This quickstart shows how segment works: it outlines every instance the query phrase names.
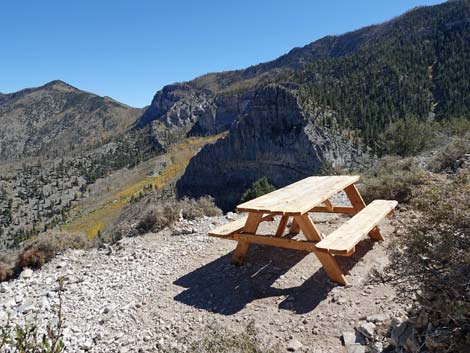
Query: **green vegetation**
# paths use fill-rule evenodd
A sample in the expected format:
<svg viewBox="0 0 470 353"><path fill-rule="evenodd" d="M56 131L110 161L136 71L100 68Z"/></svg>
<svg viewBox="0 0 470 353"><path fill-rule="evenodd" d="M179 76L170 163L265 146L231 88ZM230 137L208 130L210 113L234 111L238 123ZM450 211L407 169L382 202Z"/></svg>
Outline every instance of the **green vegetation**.
<svg viewBox="0 0 470 353"><path fill-rule="evenodd" d="M241 202L245 202L251 200L268 193L274 191L276 188L271 184L267 178L268 177L263 177L253 183L243 194L241 198Z"/></svg>
<svg viewBox="0 0 470 353"><path fill-rule="evenodd" d="M378 153L381 155L389 155L410 156L415 155L422 151L425 147L429 146L433 139L433 132L430 122L422 122L413 116L408 116L391 124L386 128L385 132L379 135L378 140Z"/></svg>
<svg viewBox="0 0 470 353"><path fill-rule="evenodd" d="M468 171L445 183L441 183L422 187L411 204L422 213L415 219L407 219L405 232L399 239L400 251L395 254L392 268L399 269L399 279L408 283L414 283L418 288L418 299L420 306L416 309L414 314L422 320L426 318L427 323L424 328L434 332L433 340L443 344L446 352L464 352L470 344L470 338L468 331L470 324L470 301L468 285L470 281L470 175Z"/></svg>
<svg viewBox="0 0 470 353"><path fill-rule="evenodd" d="M470 50L470 24L464 20L469 11L469 1L458 1L435 8L424 8L412 11L383 26L379 32L377 40L367 40L373 29L366 28L338 38L331 38L331 44L324 40L324 45L338 54L316 60L294 73L293 80L301 84L301 97L306 106L322 111L330 109L334 113L322 115L317 120L324 126L352 132L373 149L380 135L393 124L408 116L414 116L418 122L425 124L433 111L437 120L470 116L470 88L469 77L470 58L467 54Z"/></svg>

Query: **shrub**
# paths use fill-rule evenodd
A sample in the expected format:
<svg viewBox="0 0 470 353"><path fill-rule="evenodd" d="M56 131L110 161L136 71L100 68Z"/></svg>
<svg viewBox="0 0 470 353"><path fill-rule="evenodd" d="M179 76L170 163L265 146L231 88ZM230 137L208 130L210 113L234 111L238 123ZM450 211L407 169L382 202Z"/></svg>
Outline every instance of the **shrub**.
<svg viewBox="0 0 470 353"><path fill-rule="evenodd" d="M222 215L222 211L216 206L212 197L208 196L204 196L198 199L191 199L185 198L181 200L178 204L178 208L182 210L182 214L184 218L188 219L192 219L199 218L205 216L217 216Z"/></svg>
<svg viewBox="0 0 470 353"><path fill-rule="evenodd" d="M462 118L454 118L447 120L443 120L441 123L441 127L444 132L451 136L468 137L466 138L470 137L470 119Z"/></svg>
<svg viewBox="0 0 470 353"><path fill-rule="evenodd" d="M139 220L136 229L141 233L145 233L151 231L157 231L169 226L173 224L178 218L178 211L176 207L176 201L171 203L167 203L154 206L144 214L142 218Z"/></svg>
<svg viewBox="0 0 470 353"><path fill-rule="evenodd" d="M408 283L413 283L419 288L418 299L420 306L417 310L416 315L422 314L427 317L435 337L440 341L439 335L443 336L441 341L448 341L448 352L463 352L470 344L470 298L469 293L470 271L470 173L466 172L460 175L450 182L443 184L422 187L412 203L421 213L420 217L406 221L406 229L398 244L401 249L393 258L392 267L399 270L400 280L406 279Z"/></svg>
<svg viewBox="0 0 470 353"><path fill-rule="evenodd" d="M157 231L173 225L178 219L180 215L187 219L193 219L205 216L214 216L221 215L222 211L216 207L212 198L207 196L196 199L198 200L185 198L179 201L173 200L168 200L161 202L147 210L139 221L136 227L139 232L143 233L151 231Z"/></svg>
<svg viewBox="0 0 470 353"><path fill-rule="evenodd" d="M439 172L449 168L452 168L457 160L463 157L465 154L470 153L470 141L465 139L457 139L448 144L443 150L438 152L429 162L430 169L436 172Z"/></svg>
<svg viewBox="0 0 470 353"><path fill-rule="evenodd" d="M241 202L245 202L251 200L268 193L273 191L276 189L273 185L269 183L267 177L263 177L253 183L243 194L241 198Z"/></svg>
<svg viewBox="0 0 470 353"><path fill-rule="evenodd" d="M388 156L383 158L377 163L375 167L365 173L363 180L359 187L360 191L366 202L370 202L376 199L394 199L401 203L406 203L411 199L416 186L423 184L425 180L425 172L419 167L414 159L410 158L404 159L397 157Z"/></svg>
<svg viewBox="0 0 470 353"><path fill-rule="evenodd" d="M26 242L18 256L15 266L16 272L26 267L31 268L39 268L59 253L69 249L81 249L90 247L93 244L82 234L72 234L54 231L52 232L44 233Z"/></svg>
<svg viewBox="0 0 470 353"><path fill-rule="evenodd" d="M14 273L13 266L10 264L4 262L0 262L0 282L7 280L12 277Z"/></svg>
<svg viewBox="0 0 470 353"><path fill-rule="evenodd" d="M415 155L420 152L432 142L433 136L433 130L430 122L422 122L415 117L409 116L389 125L383 134L379 136L378 142L380 155L391 155L410 156Z"/></svg>

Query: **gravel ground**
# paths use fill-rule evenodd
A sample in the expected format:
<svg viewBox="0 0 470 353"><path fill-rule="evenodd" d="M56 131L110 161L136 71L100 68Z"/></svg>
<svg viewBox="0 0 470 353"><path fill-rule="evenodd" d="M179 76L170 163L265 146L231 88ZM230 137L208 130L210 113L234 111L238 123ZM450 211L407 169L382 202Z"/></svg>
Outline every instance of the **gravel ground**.
<svg viewBox="0 0 470 353"><path fill-rule="evenodd" d="M373 269L380 272L388 262L386 247L393 236L393 228L387 220L381 229L387 240L379 244L366 240L360 243L354 256L338 260L343 269L350 271L347 277L350 285L342 287L330 282L313 254L269 247L251 246L245 265L237 268L230 263L231 253L235 246L234 242L206 237L208 229L239 216L232 214L225 217L216 217L180 222L174 229L135 238L125 238L112 247L100 250L70 251L57 257L38 271L25 271L18 279L0 284L0 322L4 323L8 315L17 323L35 319L42 324L54 319L54 307L59 303L57 278L65 276L63 299L64 334L67 352L128 352L185 351L189 343L201 339L215 326L236 332L244 331L249 322L253 322L259 337L267 345L302 352L347 352L340 338L345 331L351 331L365 323L367 316L378 314L388 318L403 317L405 308L390 284L377 283L372 284L367 280ZM327 234L346 220L346 216L317 214L312 217L321 231ZM273 231L275 224L264 223L264 231Z"/></svg>

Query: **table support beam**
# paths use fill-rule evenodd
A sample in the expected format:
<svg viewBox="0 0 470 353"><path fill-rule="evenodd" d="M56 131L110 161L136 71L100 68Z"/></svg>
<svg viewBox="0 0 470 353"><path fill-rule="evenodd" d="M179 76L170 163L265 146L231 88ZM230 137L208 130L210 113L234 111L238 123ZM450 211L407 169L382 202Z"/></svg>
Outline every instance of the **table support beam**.
<svg viewBox="0 0 470 353"><path fill-rule="evenodd" d="M282 216L278 227L276 233L276 237L281 237L284 233L286 226L288 222L289 216L284 216L286 215Z"/></svg>
<svg viewBox="0 0 470 353"><path fill-rule="evenodd" d="M342 285L346 285L347 283L346 279L335 259L333 255L327 253L323 253L316 250L314 252L317 257L321 263L326 273L330 279ZM295 219L299 225L306 238L310 241L320 241L322 238L321 234L315 226L307 214L300 216L296 216Z"/></svg>
<svg viewBox="0 0 470 353"><path fill-rule="evenodd" d="M239 265L243 264L244 260L249 248L249 242L244 239L240 239L234 252L232 256L232 263ZM259 225L263 218L263 213L249 213L247 220L243 229L243 232L250 233L256 233Z"/></svg>
<svg viewBox="0 0 470 353"><path fill-rule="evenodd" d="M318 251L315 247L315 242L276 237L277 236L271 236L255 234L249 234L243 233L241 234L236 234L232 235L232 239L237 240L243 240L249 243L278 247L291 249L312 252Z"/></svg>

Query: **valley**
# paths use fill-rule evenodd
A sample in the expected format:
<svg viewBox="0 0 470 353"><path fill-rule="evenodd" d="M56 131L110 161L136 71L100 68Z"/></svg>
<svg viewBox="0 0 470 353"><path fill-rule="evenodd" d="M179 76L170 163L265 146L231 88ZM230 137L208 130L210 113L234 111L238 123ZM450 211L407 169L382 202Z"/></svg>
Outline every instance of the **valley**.
<svg viewBox="0 0 470 353"><path fill-rule="evenodd" d="M293 49L275 59L242 69L208 73L183 82L170 83L156 91L148 106L138 108L78 88L59 80L9 93L0 93L0 353L24 352L16 347L31 339L31 345L44 349L24 353L103 352L236 353L466 353L470 344L469 258L470 244L470 0L454 0L431 6L419 6L389 20L339 35L330 35ZM376 229L367 228L357 246L333 255L350 284L342 287L329 280L312 254L252 245L244 267L230 264L234 243L208 237L208 231L242 217L233 211L243 198L254 198L313 175L360 175L357 187L367 204L374 200L396 200L399 204L393 217L379 224L386 241L364 239ZM332 214L335 205L351 208L342 191L324 202L326 213L304 214L319 225L317 240L323 239L352 216ZM275 224L267 221L260 226L268 234L275 234ZM305 235L295 231L282 235L299 240ZM314 251L322 251L311 238L306 239ZM238 244L242 250L250 244L245 239ZM36 336L48 332L39 344Z"/></svg>

